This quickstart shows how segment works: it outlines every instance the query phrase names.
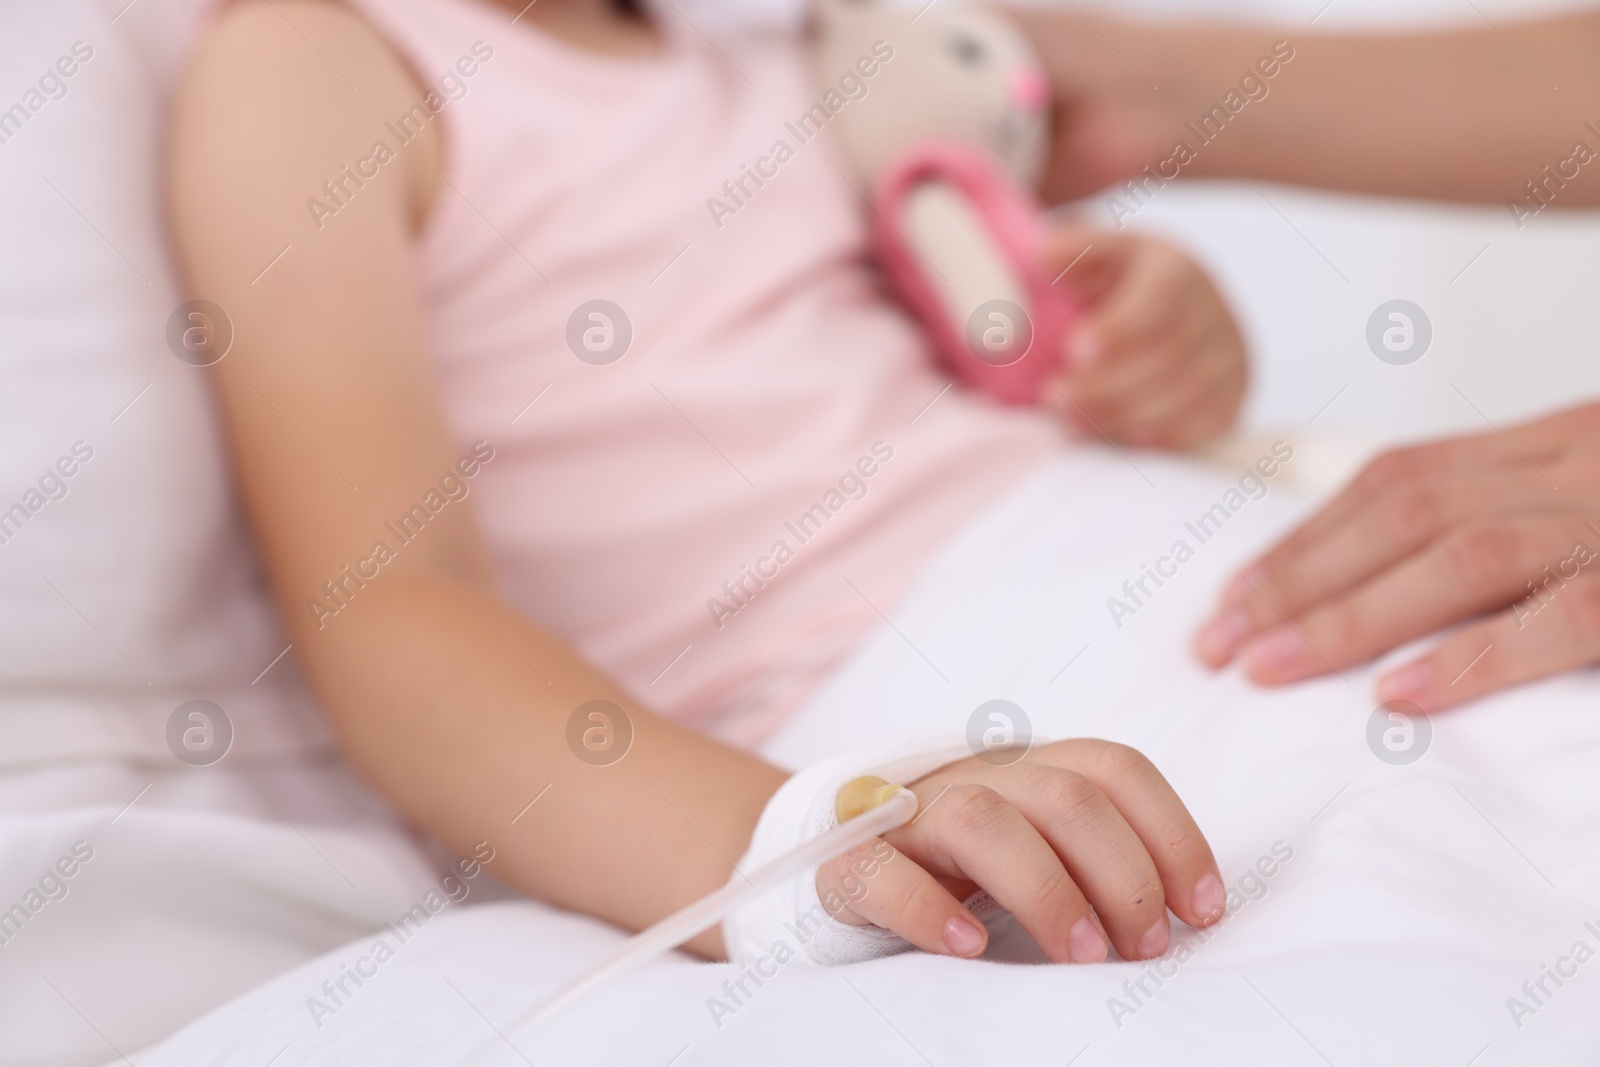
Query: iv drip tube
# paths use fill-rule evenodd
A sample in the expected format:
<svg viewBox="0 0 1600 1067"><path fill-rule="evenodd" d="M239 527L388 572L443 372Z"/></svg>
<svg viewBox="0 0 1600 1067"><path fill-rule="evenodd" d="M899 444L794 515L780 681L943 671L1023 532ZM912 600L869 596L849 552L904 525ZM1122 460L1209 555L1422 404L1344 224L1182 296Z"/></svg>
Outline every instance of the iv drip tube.
<svg viewBox="0 0 1600 1067"><path fill-rule="evenodd" d="M744 901L911 820L917 811L918 800L910 790L873 779L856 779L840 791L839 813L845 822L665 918L626 941L614 955L522 1017L510 1030L536 1026L550 1019L601 984L680 945L723 920Z"/></svg>

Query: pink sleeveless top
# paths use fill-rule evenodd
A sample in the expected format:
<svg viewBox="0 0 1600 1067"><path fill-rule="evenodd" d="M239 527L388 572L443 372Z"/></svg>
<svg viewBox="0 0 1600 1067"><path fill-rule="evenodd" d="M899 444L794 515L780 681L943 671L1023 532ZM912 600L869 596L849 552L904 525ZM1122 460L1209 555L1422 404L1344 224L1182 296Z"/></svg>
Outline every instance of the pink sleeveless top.
<svg viewBox="0 0 1600 1067"><path fill-rule="evenodd" d="M651 60L609 58L570 47L481 0L358 0L356 4L430 87L447 146L446 177L418 248L417 266L447 418L463 444L486 438L497 452L476 482L475 502L504 594L656 710L742 745L756 743L799 704L906 589L921 564L957 527L1043 461L1064 439L1044 414L1002 410L954 387L931 364L913 323L881 293L865 259L864 204L843 177L830 134L801 139L795 121L820 99L802 42L791 36L719 39L714 48L668 13L665 53Z"/></svg>

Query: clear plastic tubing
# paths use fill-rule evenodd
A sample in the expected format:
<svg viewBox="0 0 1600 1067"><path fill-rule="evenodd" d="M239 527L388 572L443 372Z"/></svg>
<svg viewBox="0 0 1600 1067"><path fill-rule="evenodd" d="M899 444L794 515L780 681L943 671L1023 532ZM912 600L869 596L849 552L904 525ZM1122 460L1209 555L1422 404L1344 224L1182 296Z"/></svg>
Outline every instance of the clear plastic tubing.
<svg viewBox="0 0 1600 1067"><path fill-rule="evenodd" d="M881 802L789 852L687 906L629 939L614 955L520 1019L511 1031L533 1028L550 1019L603 983L675 948L722 921L742 903L807 870L909 822L919 806L914 794L901 786L882 789Z"/></svg>

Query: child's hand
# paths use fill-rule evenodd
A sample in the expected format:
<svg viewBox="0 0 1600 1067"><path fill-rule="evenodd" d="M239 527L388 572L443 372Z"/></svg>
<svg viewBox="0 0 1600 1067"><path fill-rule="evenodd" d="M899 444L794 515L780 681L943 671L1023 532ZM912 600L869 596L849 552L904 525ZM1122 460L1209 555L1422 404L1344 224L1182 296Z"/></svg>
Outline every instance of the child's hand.
<svg viewBox="0 0 1600 1067"><path fill-rule="evenodd" d="M885 846L877 841L822 866L816 880L821 896L833 891L852 902L835 917L852 925L874 924L890 929L928 952L969 957L980 955L987 945L987 931L960 904L979 886L1013 914L1053 962L1098 963L1107 957L1106 933L1123 959L1150 958L1166 951L1170 930L1167 908L1193 927L1207 926L1222 917L1226 896L1210 847L1177 795L1146 757L1126 746L1086 738L1041 746L1007 767L969 758L945 766L910 785L921 805L914 821L884 836L895 852L884 862ZM860 876L861 861L870 855L870 875Z"/></svg>
<svg viewBox="0 0 1600 1067"><path fill-rule="evenodd" d="M1249 371L1239 329L1216 287L1200 266L1179 250L1146 236L1064 227L1055 232L1047 245L1045 265L1053 279L1072 266L1057 284L1072 284L1088 303L1084 315L1066 340L1061 374L1043 388L1040 400L1087 434L1141 446L1187 448L1206 443L1230 427L1241 406Z"/></svg>

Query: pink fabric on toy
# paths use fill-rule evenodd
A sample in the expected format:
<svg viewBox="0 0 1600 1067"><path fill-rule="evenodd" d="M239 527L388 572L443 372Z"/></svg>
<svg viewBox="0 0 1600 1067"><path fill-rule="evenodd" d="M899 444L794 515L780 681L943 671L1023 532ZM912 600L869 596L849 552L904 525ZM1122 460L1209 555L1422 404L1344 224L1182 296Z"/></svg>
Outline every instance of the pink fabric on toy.
<svg viewBox="0 0 1600 1067"><path fill-rule="evenodd" d="M887 170L876 191L873 237L878 256L891 284L918 316L940 359L964 383L1010 405L1035 404L1051 373L1059 368L1063 341L1079 314L1082 303L1070 288L1045 276L1040 259L1044 233L1042 208L1028 192L1017 187L985 153L957 142L928 142ZM968 323L953 320L920 252L908 245L903 227L906 199L923 182L945 182L963 192L981 216L1003 257L1021 278L1029 305L1023 309L1031 325L1032 340L1021 356L1003 364L984 360L968 341Z"/></svg>

